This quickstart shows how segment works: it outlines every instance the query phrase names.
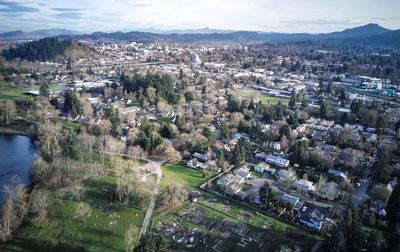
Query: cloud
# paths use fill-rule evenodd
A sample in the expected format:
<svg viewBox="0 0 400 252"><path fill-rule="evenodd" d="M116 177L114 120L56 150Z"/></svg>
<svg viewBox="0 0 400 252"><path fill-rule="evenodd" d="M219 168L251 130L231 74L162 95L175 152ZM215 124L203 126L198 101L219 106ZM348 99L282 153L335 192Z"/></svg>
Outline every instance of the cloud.
<svg viewBox="0 0 400 252"><path fill-rule="evenodd" d="M88 8L52 8L52 10L62 12L75 12L90 9Z"/></svg>
<svg viewBox="0 0 400 252"><path fill-rule="evenodd" d="M0 12L7 13L14 13L33 12L38 12L39 10L39 9L27 6L21 5L22 4L6 1L0 1Z"/></svg>
<svg viewBox="0 0 400 252"><path fill-rule="evenodd" d="M82 18L82 14L81 12L71 11L64 11L66 12L61 12L53 15L53 17L67 19L78 19Z"/></svg>

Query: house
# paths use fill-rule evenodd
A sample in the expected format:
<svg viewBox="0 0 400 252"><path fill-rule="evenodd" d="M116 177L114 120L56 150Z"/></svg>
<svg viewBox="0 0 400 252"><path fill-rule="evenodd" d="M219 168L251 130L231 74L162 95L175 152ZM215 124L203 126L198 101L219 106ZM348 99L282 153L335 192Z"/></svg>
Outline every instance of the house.
<svg viewBox="0 0 400 252"><path fill-rule="evenodd" d="M290 177L293 182L295 180L295 176L292 176L289 171L285 170L281 169L283 170L280 170L276 173L279 181L285 181L289 179Z"/></svg>
<svg viewBox="0 0 400 252"><path fill-rule="evenodd" d="M289 205L293 206L300 202L300 199L298 197L288 194L283 194L279 199L279 203L284 206L289 206Z"/></svg>
<svg viewBox="0 0 400 252"><path fill-rule="evenodd" d="M203 169L206 167L205 163L200 162L195 158L192 159L187 162L187 166L191 168L198 169L202 170Z"/></svg>
<svg viewBox="0 0 400 252"><path fill-rule="evenodd" d="M347 180L347 176L344 172L333 169L329 169L328 172L328 174L333 175L331 176L337 177L341 180L343 181Z"/></svg>
<svg viewBox="0 0 400 252"><path fill-rule="evenodd" d="M233 182L233 183L228 184L225 188L224 192L228 195L230 196L237 195L241 190L241 185L238 183Z"/></svg>
<svg viewBox="0 0 400 252"><path fill-rule="evenodd" d="M197 159L203 160L204 161L208 161L209 157L209 155L207 154L203 154L196 152L192 155L192 156Z"/></svg>
<svg viewBox="0 0 400 252"><path fill-rule="evenodd" d="M271 154L268 154L266 158L266 162L272 165L276 165L276 166L285 168L289 166L289 160L285 158L283 158L279 156Z"/></svg>
<svg viewBox="0 0 400 252"><path fill-rule="evenodd" d="M240 176L237 175L227 174L217 180L217 185L222 186L222 187L226 186L230 183L238 183L240 184L244 182L244 178Z"/></svg>
<svg viewBox="0 0 400 252"><path fill-rule="evenodd" d="M313 182L302 179L298 179L300 180L296 180L293 184L294 187L296 187L296 190L300 192L314 192L315 190L315 185L314 187Z"/></svg>
<svg viewBox="0 0 400 252"><path fill-rule="evenodd" d="M268 169L269 167L270 169L270 165L264 162L261 162L257 164L254 169L257 172L262 173Z"/></svg>
<svg viewBox="0 0 400 252"><path fill-rule="evenodd" d="M312 205L304 206L303 208L299 218L299 222L305 225L310 228L318 230L320 230L325 220L329 213L329 208L325 208L321 207L311 204Z"/></svg>
<svg viewBox="0 0 400 252"><path fill-rule="evenodd" d="M338 197L340 193L339 185L337 183L333 182L330 182L326 183L320 188L319 193L319 197L324 198L322 199L327 199L332 201Z"/></svg>
<svg viewBox="0 0 400 252"><path fill-rule="evenodd" d="M233 174L236 175L243 177L245 179L250 179L252 176L250 172L248 171L250 171L250 167L246 164L247 165L243 165L238 167L233 170Z"/></svg>
<svg viewBox="0 0 400 252"><path fill-rule="evenodd" d="M265 160L266 159L268 155L263 153L256 153L255 156L257 159L261 159Z"/></svg>
<svg viewBox="0 0 400 252"><path fill-rule="evenodd" d="M375 213L381 217L385 217L386 215L385 206L386 208L385 204L379 201L374 201L370 203L369 211L370 209L370 211Z"/></svg>

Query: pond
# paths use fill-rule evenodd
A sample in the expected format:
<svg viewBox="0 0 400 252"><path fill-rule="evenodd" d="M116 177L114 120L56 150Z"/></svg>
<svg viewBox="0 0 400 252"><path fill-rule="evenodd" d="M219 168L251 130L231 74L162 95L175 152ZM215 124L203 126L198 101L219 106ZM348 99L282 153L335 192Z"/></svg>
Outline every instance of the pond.
<svg viewBox="0 0 400 252"><path fill-rule="evenodd" d="M4 185L11 184L13 177L18 177L20 181L26 185L30 184L29 173L32 166L33 162L36 157L37 149L34 143L30 137L26 136L0 133L0 205L3 201L3 193Z"/></svg>

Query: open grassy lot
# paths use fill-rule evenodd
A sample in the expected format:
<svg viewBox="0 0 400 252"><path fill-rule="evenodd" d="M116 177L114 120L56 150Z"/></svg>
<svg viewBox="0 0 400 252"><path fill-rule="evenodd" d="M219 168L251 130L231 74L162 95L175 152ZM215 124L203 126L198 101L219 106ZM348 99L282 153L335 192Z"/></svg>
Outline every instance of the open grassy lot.
<svg viewBox="0 0 400 252"><path fill-rule="evenodd" d="M35 90L35 91L39 90L40 86L38 85L29 86L23 87L12 87L7 84L3 82L3 83L0 84L0 101L11 100L22 99L31 98L33 97L24 94L24 92ZM48 88L52 89L57 86L53 85L52 85Z"/></svg>
<svg viewBox="0 0 400 252"><path fill-rule="evenodd" d="M134 224L139 230L143 222L145 213L142 209L112 200L114 196L111 189L116 187L116 183L113 173L92 179L88 179L83 182L83 192L79 201L71 198L71 194L67 189L61 197L59 192L50 206L48 224L42 228L35 227L32 222L33 217L30 213L25 219L22 225L16 232L12 240L8 242L0 248L1 251L109 251L124 251L124 235L130 224ZM92 210L91 215L83 222L74 218L74 214L79 202L84 202L89 204ZM151 177L148 187L151 188L154 184L154 177Z"/></svg>
<svg viewBox="0 0 400 252"><path fill-rule="evenodd" d="M169 183L176 183L182 185L183 187L198 188L215 174L208 175L207 173L187 167L183 162L179 164L163 164L161 167L163 173L163 177L161 183L161 188L165 187Z"/></svg>
<svg viewBox="0 0 400 252"><path fill-rule="evenodd" d="M288 104L289 100L285 98L275 97L268 96L260 94L258 91L251 89L240 89L236 91L235 90L234 95L247 98L252 98L256 100L260 100L264 103L267 103L276 104L280 101L283 104Z"/></svg>

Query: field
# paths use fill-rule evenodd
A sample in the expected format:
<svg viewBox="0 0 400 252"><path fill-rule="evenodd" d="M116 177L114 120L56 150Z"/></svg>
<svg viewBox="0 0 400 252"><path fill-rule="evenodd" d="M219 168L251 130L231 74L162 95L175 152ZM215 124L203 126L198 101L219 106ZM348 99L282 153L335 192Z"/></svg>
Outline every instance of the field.
<svg viewBox="0 0 400 252"><path fill-rule="evenodd" d="M29 96L22 93L33 90L37 91L40 87L39 85L35 85L27 87L12 87L8 85L5 83L1 83L0 86L0 101L11 100L21 99L25 99L32 96ZM56 85L52 85L48 88L53 89Z"/></svg>
<svg viewBox="0 0 400 252"><path fill-rule="evenodd" d="M198 188L204 183L212 177L212 175L208 175L198 170L187 167L184 163L173 165L175 164L165 164L161 166L162 171L163 173L163 177L161 183L161 189L169 183L176 183L182 185L183 187Z"/></svg>
<svg viewBox="0 0 400 252"><path fill-rule="evenodd" d="M285 98L275 97L268 96L264 95L261 95L258 91L251 89L240 89L236 91L235 90L234 95L247 98L253 98L256 100L260 100L264 103L267 103L276 104L280 101L283 104L288 104L289 100Z"/></svg>
<svg viewBox="0 0 400 252"><path fill-rule="evenodd" d="M33 216L29 214L22 225L16 232L13 238L2 247L0 247L0 251L124 251L124 235L130 224L134 224L139 230L143 222L145 213L142 209L124 204L117 201L112 202L113 194L111 188L115 188L116 182L113 173L92 179L88 179L83 182L83 192L79 201L71 198L71 194L67 189L65 195L61 196L52 191L55 196L49 211L48 224L42 228L35 227L32 223ZM92 210L91 216L87 218L85 222L74 218L74 213L80 201L89 204ZM147 189L152 189L155 180L153 176L149 176L149 182L145 185Z"/></svg>

